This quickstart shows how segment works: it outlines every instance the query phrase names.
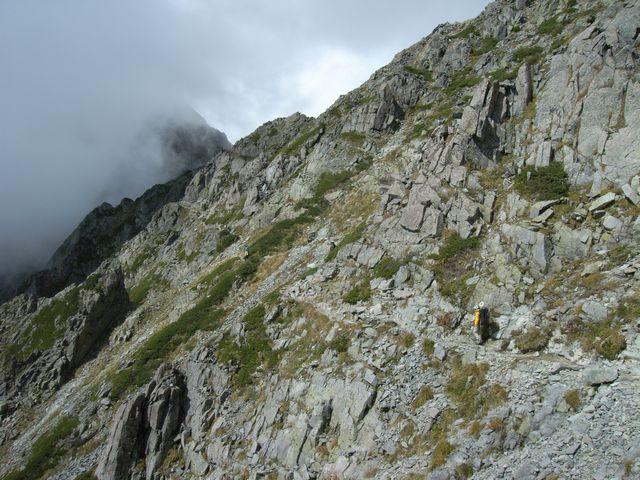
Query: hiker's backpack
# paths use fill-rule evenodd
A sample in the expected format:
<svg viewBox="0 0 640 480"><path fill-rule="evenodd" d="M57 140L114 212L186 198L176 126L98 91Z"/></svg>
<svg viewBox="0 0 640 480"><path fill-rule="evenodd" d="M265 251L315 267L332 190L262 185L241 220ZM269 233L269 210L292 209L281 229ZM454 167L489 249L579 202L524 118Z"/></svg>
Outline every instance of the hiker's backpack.
<svg viewBox="0 0 640 480"><path fill-rule="evenodd" d="M489 313L488 308L485 307L480 309L480 325L484 327L488 325L489 321Z"/></svg>

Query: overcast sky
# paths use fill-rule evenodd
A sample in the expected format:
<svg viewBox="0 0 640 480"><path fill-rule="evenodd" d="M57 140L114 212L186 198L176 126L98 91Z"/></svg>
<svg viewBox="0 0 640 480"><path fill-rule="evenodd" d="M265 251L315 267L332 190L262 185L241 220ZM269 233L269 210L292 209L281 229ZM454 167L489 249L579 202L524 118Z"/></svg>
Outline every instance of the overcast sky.
<svg viewBox="0 0 640 480"><path fill-rule="evenodd" d="M232 142L247 134L266 121L298 111L315 116L323 111L340 95L358 86L402 49L430 33L440 22L470 19L484 8L488 0L437 1L433 0L328 0L318 1L288 0L1 0L0 13L0 277L23 264L41 264L87 212L102 201L117 202L123 195L135 197L155 182L166 181L155 150L139 143L140 135L154 118L170 116L186 106L196 109L213 126L226 133Z"/></svg>

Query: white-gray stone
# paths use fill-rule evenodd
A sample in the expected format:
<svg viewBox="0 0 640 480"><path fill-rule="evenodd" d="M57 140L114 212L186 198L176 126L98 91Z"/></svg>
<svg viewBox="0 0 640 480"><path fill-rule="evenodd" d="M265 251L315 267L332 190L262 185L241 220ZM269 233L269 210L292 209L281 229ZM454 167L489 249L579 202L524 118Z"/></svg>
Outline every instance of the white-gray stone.
<svg viewBox="0 0 640 480"><path fill-rule="evenodd" d="M615 193L610 192L599 197L590 204L588 208L589 212L592 212L606 208L614 203L616 198Z"/></svg>
<svg viewBox="0 0 640 480"><path fill-rule="evenodd" d="M618 371L616 367L611 366L611 367L596 364L586 367L581 374L586 385L599 385L614 382L618 377Z"/></svg>

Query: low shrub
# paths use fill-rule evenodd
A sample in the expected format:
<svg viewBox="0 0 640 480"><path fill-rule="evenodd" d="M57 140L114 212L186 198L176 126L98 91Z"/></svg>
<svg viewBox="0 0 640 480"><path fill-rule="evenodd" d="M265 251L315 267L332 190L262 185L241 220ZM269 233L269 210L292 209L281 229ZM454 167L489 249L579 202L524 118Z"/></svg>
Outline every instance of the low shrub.
<svg viewBox="0 0 640 480"><path fill-rule="evenodd" d="M472 71L471 67L467 67L454 73L449 83L445 89L446 94L450 96L454 95L460 90L464 88L468 88L474 86L480 82L480 78L474 75Z"/></svg>
<svg viewBox="0 0 640 480"><path fill-rule="evenodd" d="M412 410L416 410L424 405L428 401L434 398L434 394L433 389L429 386L424 385L419 391L416 396L413 400L411 404Z"/></svg>
<svg viewBox="0 0 640 480"><path fill-rule="evenodd" d="M522 353L537 352L543 350L547 345L549 341L549 335L541 329L535 326L529 326L526 331L515 335L515 345Z"/></svg>
<svg viewBox="0 0 640 480"><path fill-rule="evenodd" d="M221 253L226 250L226 249L237 241L239 237L236 235L228 231L224 231L220 233L219 240L217 246L216 244L216 249L217 253Z"/></svg>
<svg viewBox="0 0 640 480"><path fill-rule="evenodd" d="M357 132L344 132L340 134L340 138L354 145L359 146L363 145L367 137L363 133Z"/></svg>
<svg viewBox="0 0 640 480"><path fill-rule="evenodd" d="M183 313L178 320L164 327L154 334L134 353L131 365L108 376L111 386L110 397L114 400L119 398L124 392L142 385L148 382L156 370L169 354L189 339L199 330L213 330L218 327L225 312L216 307L223 300L231 287L234 272L227 272L220 275L220 283L214 284L209 293L191 309Z"/></svg>
<svg viewBox="0 0 640 480"><path fill-rule="evenodd" d="M435 347L435 343L430 339L426 338L423 342L422 349L423 353L427 356L429 356L433 355Z"/></svg>
<svg viewBox="0 0 640 480"><path fill-rule="evenodd" d="M468 38L473 35L478 35L478 31L476 27L473 25L469 25L463 29L453 36L453 38L460 39L464 39Z"/></svg>
<svg viewBox="0 0 640 480"><path fill-rule="evenodd" d="M410 73L421 77L427 82L432 82L433 80L433 76L432 72L428 69L423 69L410 66L404 66L405 71L409 72Z"/></svg>
<svg viewBox="0 0 640 480"><path fill-rule="evenodd" d="M168 282L158 275L156 270L154 269L146 275L134 286L129 289L128 293L130 302L135 305L139 305L145 300L152 288L157 287L164 288L168 286Z"/></svg>
<svg viewBox="0 0 640 480"><path fill-rule="evenodd" d="M515 50L513 54L513 60L518 63L525 62L532 65L539 63L542 58L543 48L539 46L534 46L530 47L521 47Z"/></svg>
<svg viewBox="0 0 640 480"><path fill-rule="evenodd" d="M279 357L272 347L272 342L266 331L264 320L266 310L262 303L247 312L243 319L244 323L245 336L236 343L229 334L225 335L218 348L218 356L220 361L224 363L233 363L237 369L232 378L233 385L241 388L251 384L253 375L259 367L264 366L270 368L276 365Z"/></svg>
<svg viewBox="0 0 640 480"><path fill-rule="evenodd" d="M433 452L432 461L432 468L436 468L445 464L449 456L455 451L455 447L445 439L441 439L436 445Z"/></svg>
<svg viewBox="0 0 640 480"><path fill-rule="evenodd" d="M469 478L473 476L474 470L473 465L466 463L462 463L455 467L456 478L461 480Z"/></svg>
<svg viewBox="0 0 640 480"><path fill-rule="evenodd" d="M440 262L444 263L449 262L467 252L475 249L480 245L480 241L478 237L471 237L464 239L456 233L453 233L445 238L445 240L437 255L431 257Z"/></svg>
<svg viewBox="0 0 640 480"><path fill-rule="evenodd" d="M557 17L552 17L543 21L538 27L538 33L541 35L551 35L555 36L562 32L563 28L563 24L558 21Z"/></svg>
<svg viewBox="0 0 640 480"><path fill-rule="evenodd" d="M328 343L327 348L335 351L338 353L342 353L347 352L349 345L349 339L347 335L343 334L338 334Z"/></svg>
<svg viewBox="0 0 640 480"><path fill-rule="evenodd" d="M569 189L568 175L565 171L562 163L557 161L552 161L548 166L544 167L536 168L532 166L527 166L516 176L514 185L517 191L526 196L541 200L549 200L562 198L568 193Z"/></svg>
<svg viewBox="0 0 640 480"><path fill-rule="evenodd" d="M365 279L365 280L358 284L349 291L342 299L347 303L352 304L356 304L362 301L366 301L370 299L372 293L369 279Z"/></svg>
<svg viewBox="0 0 640 480"><path fill-rule="evenodd" d="M474 289L474 285L467 285L467 281L472 274L467 265L480 244L480 239L477 237L471 237L464 239L455 232L445 236L445 240L438 253L429 257L437 261L432 267L432 269L438 283L439 291L444 295L450 298L455 299L462 305L467 303Z"/></svg>
<svg viewBox="0 0 640 480"><path fill-rule="evenodd" d="M514 80L517 76L518 69L507 70L503 68L495 71L491 73L491 78L495 81L500 82L510 80Z"/></svg>
<svg viewBox="0 0 640 480"><path fill-rule="evenodd" d="M579 408L582 402L579 390L573 389L566 392L564 396L565 401L570 408L575 412Z"/></svg>
<svg viewBox="0 0 640 480"><path fill-rule="evenodd" d="M378 277L386 279L392 279L403 264L402 262L392 257L386 256L374 267L373 271L374 277Z"/></svg>
<svg viewBox="0 0 640 480"><path fill-rule="evenodd" d="M585 351L592 352L601 357L610 360L616 359L619 353L623 351L627 346L625 337L620 331L620 325L611 319L598 322L589 322L577 321L565 330L570 340L578 340Z"/></svg>
<svg viewBox="0 0 640 480"><path fill-rule="evenodd" d="M481 46L474 50L474 55L483 55L493 50L497 46L498 40L494 37L483 37L481 41Z"/></svg>
<svg viewBox="0 0 640 480"><path fill-rule="evenodd" d="M291 142L280 150L278 154L283 153L281 154L292 155L297 154L303 145L313 137L317 135L321 132L324 127L325 126L321 124L313 128L302 133Z"/></svg>

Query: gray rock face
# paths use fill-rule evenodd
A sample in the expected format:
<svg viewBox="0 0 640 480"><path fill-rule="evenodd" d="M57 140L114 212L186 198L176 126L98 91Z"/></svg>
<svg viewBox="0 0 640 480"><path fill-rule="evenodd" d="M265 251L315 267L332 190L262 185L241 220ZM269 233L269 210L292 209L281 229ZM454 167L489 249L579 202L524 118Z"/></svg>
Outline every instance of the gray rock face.
<svg viewBox="0 0 640 480"><path fill-rule="evenodd" d="M61 292L56 298L44 302L34 316L50 312L53 305L77 305L73 312L69 312L71 317L59 320L65 322L63 331L50 348L43 351L37 349L24 360L16 361L4 371L0 385L0 393L17 398L23 397L28 404L40 398L43 394L52 392L66 382L77 368L84 363L89 355L124 318L129 308L129 299L124 283L124 276L120 266L107 264L93 274L88 282L79 287ZM20 336L16 341L20 344L27 341Z"/></svg>
<svg viewBox="0 0 640 480"><path fill-rule="evenodd" d="M617 368L597 365L593 365L585 368L582 374L585 384L590 385L600 385L614 382L618 377L618 372Z"/></svg>
<svg viewBox="0 0 640 480"><path fill-rule="evenodd" d="M518 116L522 114L531 100L533 95L533 86L531 72L531 68L529 64L525 62L519 69L517 74L515 87L516 89L517 95L513 103L512 112L513 116Z"/></svg>
<svg viewBox="0 0 640 480"><path fill-rule="evenodd" d="M167 451L173 443L184 419L184 402L186 394L186 388L183 375L172 367L166 364L159 367L152 382L146 387L146 393L138 393L121 406L114 419L106 447L100 459L96 473L99 480L116 480L127 478L133 465L140 459L145 459L146 479L152 480Z"/></svg>
<svg viewBox="0 0 640 480"><path fill-rule="evenodd" d="M550 239L545 235L541 233L529 230L523 227L503 224L501 228L502 233L514 243L520 251L521 251L532 261L532 265L538 272L545 273L549 270L551 258L553 254L553 246Z"/></svg>
<svg viewBox="0 0 640 480"><path fill-rule="evenodd" d="M186 391L183 374L165 364L156 373L154 380L150 386L151 392L146 401L146 421L148 421L148 436L146 444L146 480L152 480L167 451L174 442L174 438L179 431L184 413L184 402Z"/></svg>
<svg viewBox="0 0 640 480"><path fill-rule="evenodd" d="M120 407L115 416L105 450L96 470L96 475L99 480L120 480L128 477L130 468L141 455L143 442L141 438L142 424L144 417L145 394L139 393Z"/></svg>
<svg viewBox="0 0 640 480"><path fill-rule="evenodd" d="M613 204L616 198L615 193L610 192L604 195L603 195L592 202L589 206L589 211L592 212L606 208L612 204Z"/></svg>
<svg viewBox="0 0 640 480"><path fill-rule="evenodd" d="M413 204L407 206L404 210L400 222L402 226L407 230L414 232L418 232L422 225L423 218L425 207L420 204Z"/></svg>

